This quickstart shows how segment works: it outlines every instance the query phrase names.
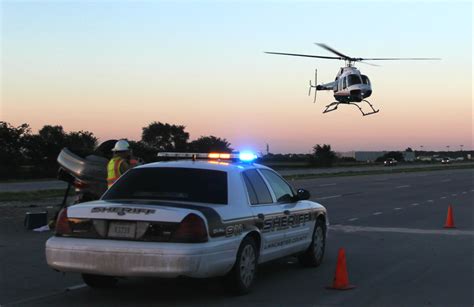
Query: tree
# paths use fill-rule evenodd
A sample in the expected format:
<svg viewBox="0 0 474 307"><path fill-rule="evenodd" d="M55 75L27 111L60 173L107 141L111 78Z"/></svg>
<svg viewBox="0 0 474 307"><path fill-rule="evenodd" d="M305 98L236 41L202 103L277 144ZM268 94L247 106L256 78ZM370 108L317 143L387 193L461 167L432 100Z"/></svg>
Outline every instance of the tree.
<svg viewBox="0 0 474 307"><path fill-rule="evenodd" d="M194 152L200 152L204 153L209 152L232 152L232 148L230 148L231 144L224 138L224 139L210 135L212 136L202 136L196 140L193 141L188 144L189 151Z"/></svg>
<svg viewBox="0 0 474 307"><path fill-rule="evenodd" d="M189 133L185 132L185 126L179 125L171 125L167 123L154 122L143 128L142 135L142 140L146 145L151 146L154 150L159 151L185 151L187 146L187 142L189 138Z"/></svg>
<svg viewBox="0 0 474 307"><path fill-rule="evenodd" d="M97 139L92 132L86 131L71 132L66 135L65 146L66 147L76 154L83 157L92 154L94 150L97 145Z"/></svg>
<svg viewBox="0 0 474 307"><path fill-rule="evenodd" d="M38 154L44 159L47 164L55 164L57 157L62 149L62 148L66 147L66 134L63 129L63 127L59 125L54 126L46 125L39 130L38 134L40 138L40 146Z"/></svg>
<svg viewBox="0 0 474 307"><path fill-rule="evenodd" d="M409 148L405 149L406 152L413 152L413 149L411 147L407 147Z"/></svg>
<svg viewBox="0 0 474 307"><path fill-rule="evenodd" d="M157 150L156 150L145 143L141 141L128 141L130 145L130 147L133 153L133 156L140 158L146 163L152 162L157 160Z"/></svg>
<svg viewBox="0 0 474 307"><path fill-rule="evenodd" d="M30 128L28 124L23 124L17 127L15 127L10 124L6 122L0 121L0 166L5 167L13 167L17 166L24 161L24 150L25 142L26 138L30 135Z"/></svg>
<svg viewBox="0 0 474 307"><path fill-rule="evenodd" d="M313 155L312 155L310 160L311 164L318 166L332 166L333 162L337 159L336 158L335 152L331 151L331 146L326 144L320 145L318 144L313 147Z"/></svg>

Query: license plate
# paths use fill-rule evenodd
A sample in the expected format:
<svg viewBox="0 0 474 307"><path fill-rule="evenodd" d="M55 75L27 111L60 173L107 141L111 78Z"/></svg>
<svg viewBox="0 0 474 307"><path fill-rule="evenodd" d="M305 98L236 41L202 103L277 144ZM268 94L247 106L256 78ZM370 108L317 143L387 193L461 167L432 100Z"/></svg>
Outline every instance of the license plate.
<svg viewBox="0 0 474 307"><path fill-rule="evenodd" d="M110 222L108 232L108 237L119 238L135 238L136 228L136 223L128 222Z"/></svg>

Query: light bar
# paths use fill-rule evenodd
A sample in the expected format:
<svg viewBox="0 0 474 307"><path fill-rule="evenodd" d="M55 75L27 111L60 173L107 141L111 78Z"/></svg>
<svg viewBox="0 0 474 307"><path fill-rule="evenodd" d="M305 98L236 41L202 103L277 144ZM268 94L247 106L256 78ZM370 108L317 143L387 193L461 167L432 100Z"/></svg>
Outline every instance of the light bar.
<svg viewBox="0 0 474 307"><path fill-rule="evenodd" d="M256 159L257 159L257 155L255 153L249 152L242 152L239 154L239 158L241 161L245 161L247 162L252 161Z"/></svg>
<svg viewBox="0 0 474 307"><path fill-rule="evenodd" d="M222 160L239 160L243 162L251 162L259 157L254 153L246 151L247 152L235 153L215 153L217 152L209 153L187 153L165 152L160 152L156 155L159 157L190 159L199 159Z"/></svg>
<svg viewBox="0 0 474 307"><path fill-rule="evenodd" d="M168 152L160 152L156 155L159 157L179 158L198 158L203 159L208 158L208 155L210 154L204 153L188 153Z"/></svg>
<svg viewBox="0 0 474 307"><path fill-rule="evenodd" d="M213 159L231 159L232 155L228 153L209 153L208 156L208 158Z"/></svg>

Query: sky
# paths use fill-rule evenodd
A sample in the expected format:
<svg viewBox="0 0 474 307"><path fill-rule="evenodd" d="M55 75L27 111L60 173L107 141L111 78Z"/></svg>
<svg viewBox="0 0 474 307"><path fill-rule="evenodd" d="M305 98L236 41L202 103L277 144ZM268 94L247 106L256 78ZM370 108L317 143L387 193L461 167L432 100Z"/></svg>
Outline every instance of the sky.
<svg viewBox="0 0 474 307"><path fill-rule="evenodd" d="M464 1L266 1L1 1L1 41L0 120L16 125L29 123L34 133L45 124L62 125L66 131L90 130L102 141L112 138L140 139L143 127L154 121L184 125L192 140L201 136L212 135L228 139L234 149L252 149L263 152L267 143L273 153L308 153L315 144L330 144L335 151L366 150L402 150L408 147L427 150L468 149L473 148L472 62L472 1ZM371 79L373 91L369 101L381 111L377 114L363 117L355 106L340 106L336 112L322 114L324 106L334 101L332 92L318 92L316 104L308 94L308 83L318 69L318 83L333 82L338 69L345 64L340 61L267 55L263 51L332 55L313 43L326 44L353 57L440 57L442 61L411 61L377 62L378 67L361 64L355 65Z"/></svg>

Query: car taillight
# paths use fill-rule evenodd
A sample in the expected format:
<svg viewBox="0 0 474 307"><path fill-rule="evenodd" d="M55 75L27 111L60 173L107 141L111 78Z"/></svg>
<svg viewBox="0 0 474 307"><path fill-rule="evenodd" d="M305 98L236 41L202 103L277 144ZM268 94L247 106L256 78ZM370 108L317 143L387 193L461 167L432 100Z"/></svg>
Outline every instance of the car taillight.
<svg viewBox="0 0 474 307"><path fill-rule="evenodd" d="M78 189L83 189L88 187L88 184L78 179L77 178L74 182L74 187Z"/></svg>
<svg viewBox="0 0 474 307"><path fill-rule="evenodd" d="M63 208L58 215L55 227L55 231L56 235L67 235L72 233L72 231L67 214L67 208Z"/></svg>
<svg viewBox="0 0 474 307"><path fill-rule="evenodd" d="M207 242L208 240L207 232L205 224L202 218L195 214L188 214L182 221L174 232L171 239L172 242L197 243L203 242Z"/></svg>

